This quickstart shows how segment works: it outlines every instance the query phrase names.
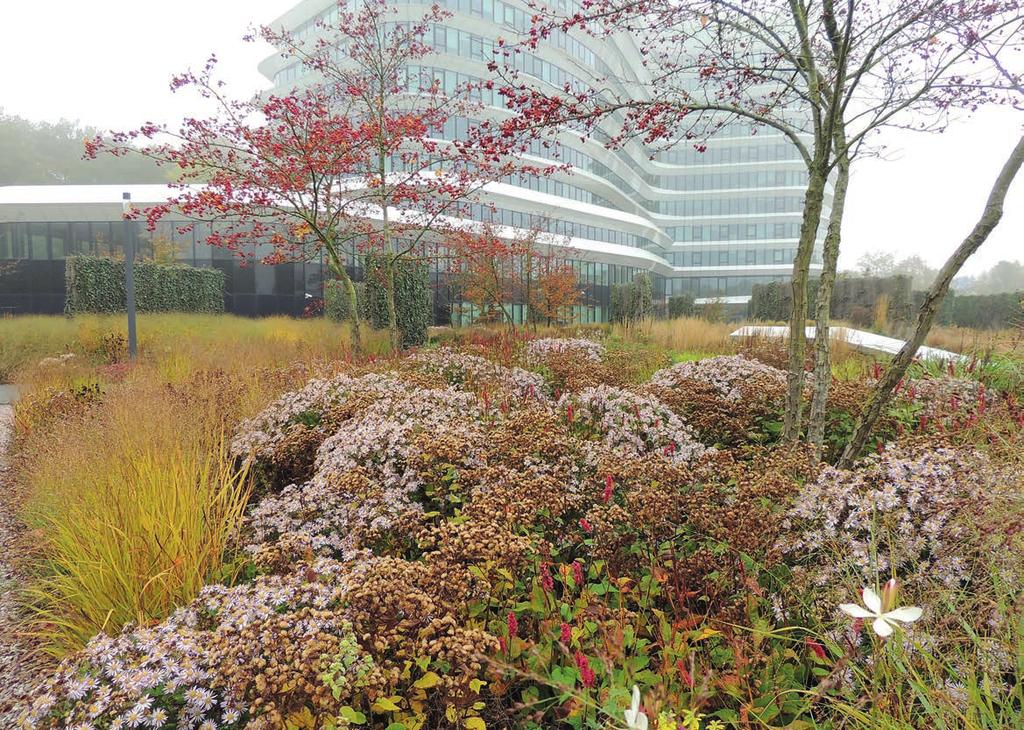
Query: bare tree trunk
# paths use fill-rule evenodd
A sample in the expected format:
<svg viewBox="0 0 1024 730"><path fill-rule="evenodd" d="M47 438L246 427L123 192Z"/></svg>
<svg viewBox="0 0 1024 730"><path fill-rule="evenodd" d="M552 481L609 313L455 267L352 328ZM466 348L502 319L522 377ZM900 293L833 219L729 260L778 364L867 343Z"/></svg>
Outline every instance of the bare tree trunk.
<svg viewBox="0 0 1024 730"><path fill-rule="evenodd" d="M361 354L363 349L361 334L361 326L358 309L358 305L356 289L354 283L346 272L342 280L349 303L350 313L350 327L353 343L353 349L356 354Z"/></svg>
<svg viewBox="0 0 1024 730"><path fill-rule="evenodd" d="M874 390L866 408L857 422L854 432L844 451L840 462L840 466L849 467L864 449L881 413L892 397L894 389L905 373L926 337L952 280L969 257L975 253L998 224L1002 216L1005 199L1012 182L1024 163L1024 136L1022 136L1007 160L997 178L989 195L984 211L973 229L943 266L927 293L918 313L913 334L888 367Z"/></svg>
<svg viewBox="0 0 1024 730"><path fill-rule="evenodd" d="M792 285L792 308L789 325L787 392L783 436L784 440L795 441L800 437L802 412L802 397L804 382L804 363L806 347L807 285L810 265L818 228L821 219L827 171L826 161L831 144L821 145L809 169L809 179L805 197L799 244L793 266Z"/></svg>
<svg viewBox="0 0 1024 730"><path fill-rule="evenodd" d="M389 338L393 349L396 353L401 350L404 344L403 339L403 334L398 326L397 319L396 290L396 257L390 252L385 254L384 270L385 278L386 307L387 313Z"/></svg>
<svg viewBox="0 0 1024 730"><path fill-rule="evenodd" d="M349 319L353 350L357 355L362 352L362 340L356 288L332 242L327 247L329 268L337 279L341 281L345 290L345 295L349 302Z"/></svg>
<svg viewBox="0 0 1024 730"><path fill-rule="evenodd" d="M832 378L831 367L830 328L831 302L836 276L841 237L841 228L849 179L850 162L845 142L845 135L840 129L835 136L837 159L837 175L827 234L824 242L823 268L819 283L815 313L815 361L813 395L808 424L808 442L813 446L815 459L820 459L824 438L827 402Z"/></svg>

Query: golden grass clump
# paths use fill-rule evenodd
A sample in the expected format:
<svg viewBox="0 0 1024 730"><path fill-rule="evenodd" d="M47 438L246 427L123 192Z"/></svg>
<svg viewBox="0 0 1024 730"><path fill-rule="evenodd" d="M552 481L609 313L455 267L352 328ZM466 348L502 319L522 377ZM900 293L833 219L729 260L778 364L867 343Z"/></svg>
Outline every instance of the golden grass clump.
<svg viewBox="0 0 1024 730"><path fill-rule="evenodd" d="M0 322L0 382L11 380L24 388L15 410L15 476L26 496L22 515L32 531L29 561L35 579L26 592L36 619L34 626L45 650L58 657L79 648L99 630L115 633L128 622L152 622L191 600L205 583L230 583L241 566L228 547L243 514L251 487L246 467L237 465L227 453L234 426L283 392L298 386L315 373L331 371L350 356L347 328L322 320L296 320L280 317L257 320L228 316L160 314L139 316L139 360L125 363L123 317L17 317ZM370 351L387 351L387 335L367 332Z"/></svg>
<svg viewBox="0 0 1024 730"><path fill-rule="evenodd" d="M246 465L237 466L228 454L229 435L223 431L224 406L201 388L190 394L135 379L105 396L82 416L54 424L48 435L35 434L23 456L20 472L30 491L24 514L39 547L33 561L37 580L28 587L28 596L36 619L35 628L47 651L58 656L81 647L91 636L102 630L112 633L130 621L144 623L164 617L194 597L206 582L231 582L238 567L229 556L228 545L242 517L251 489Z"/></svg>

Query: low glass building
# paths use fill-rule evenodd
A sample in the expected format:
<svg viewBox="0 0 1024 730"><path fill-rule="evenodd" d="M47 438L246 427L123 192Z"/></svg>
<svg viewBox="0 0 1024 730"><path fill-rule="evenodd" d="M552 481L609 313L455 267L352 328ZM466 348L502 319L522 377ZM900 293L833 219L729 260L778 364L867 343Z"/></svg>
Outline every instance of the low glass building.
<svg viewBox="0 0 1024 730"><path fill-rule="evenodd" d="M122 193L129 192L133 205L140 208L166 202L170 190L164 185L67 185L59 186L0 186L0 313L61 313L65 303L65 257L76 255L124 257L125 229L121 216ZM226 279L226 310L239 315L262 316L277 314L300 315L312 297L322 297L325 267L322 259L269 266L243 260L233 253L206 243L210 224L195 223L169 215L150 233L143 222L133 222L138 256L145 258L167 257L188 265L222 269ZM604 261L565 258L578 274L583 295L572 316L575 322L599 322L607 319L611 285L630 282L639 271L649 274L654 282L656 298L664 298L666 265L651 254L614 243L602 243ZM459 304L442 259L433 258L431 262L435 323L448 325ZM510 308L517 321L524 321L526 314L521 304ZM349 272L358 279L362 272L354 265Z"/></svg>

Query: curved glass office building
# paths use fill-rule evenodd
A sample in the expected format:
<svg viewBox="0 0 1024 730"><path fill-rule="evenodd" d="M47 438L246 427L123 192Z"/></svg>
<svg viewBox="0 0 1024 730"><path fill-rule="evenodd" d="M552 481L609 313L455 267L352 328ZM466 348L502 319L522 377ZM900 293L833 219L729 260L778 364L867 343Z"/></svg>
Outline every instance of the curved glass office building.
<svg viewBox="0 0 1024 730"><path fill-rule="evenodd" d="M654 152L635 142L611 151L598 142L563 138L559 161L570 164L573 171L548 178L523 178L487 188L499 223L523 228L539 218L554 233L567 237L583 282L600 310L605 296L596 296L598 288L629 279L635 271L650 271L662 297L687 292L699 299L728 298L736 301L749 295L754 284L788 279L797 247L806 175L804 164L791 144L777 132L736 128L733 133L719 132L701 153L684 141L673 150ZM486 68L499 37L509 39L529 28L531 13L525 2L514 0L439 0L452 15L431 28L434 53L408 72L412 78L430 74L448 89L489 76ZM557 32L533 52L514 54L511 59L524 80L555 90L567 83L586 84L598 78L628 87L628 79L642 79L644 71L638 50L630 37L598 38ZM334 0L304 0L271 24L289 31L299 40L309 39L338 18ZM261 71L281 93L304 82L302 65L275 54L260 65ZM397 3L397 20L421 18L429 6L418 0ZM484 91L484 105L504 107L496 93ZM820 270L820 245L814 256L812 274ZM459 135L458 122L453 121L444 136ZM481 215L492 216L481 206Z"/></svg>

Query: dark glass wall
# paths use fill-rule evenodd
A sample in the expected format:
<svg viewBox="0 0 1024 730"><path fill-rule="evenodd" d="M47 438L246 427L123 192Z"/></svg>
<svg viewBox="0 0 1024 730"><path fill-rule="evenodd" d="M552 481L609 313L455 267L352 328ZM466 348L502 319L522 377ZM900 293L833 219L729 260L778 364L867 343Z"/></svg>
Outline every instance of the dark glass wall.
<svg viewBox="0 0 1024 730"><path fill-rule="evenodd" d="M123 222L72 222L26 223L0 223L0 313L63 313L65 291L65 258L71 255L124 256ZM163 221L150 233L142 222L136 223L137 255L148 259L172 260L199 267L215 267L225 272L225 307L227 311L246 316L263 316L275 314L300 315L306 304L307 296L321 296L323 264L319 261L291 263L267 266L244 259L231 252L204 243L210 232L207 224L197 224L193 230L181 231L182 222Z"/></svg>
<svg viewBox="0 0 1024 730"><path fill-rule="evenodd" d="M322 297L325 268L322 259L265 266L254 261L266 250L244 260L231 251L204 243L210 232L209 224L195 224L192 230L182 230L182 222L161 221L154 232L148 232L142 222L134 224L138 256L149 259L171 260L199 267L213 267L225 272L225 307L228 312L246 316L301 315L310 297ZM0 313L39 313L54 314L63 312L65 293L65 257L72 255L123 257L125 242L122 222L71 222L52 223L0 223ZM630 282L643 268L568 259L579 279L583 295L573 318L579 322L607 321L611 285ZM453 310L462 303L448 273L450 260L435 251L424 255L431 260L435 324L450 324ZM655 298L661 300L666 294L665 277L653 275ZM349 274L359 280L361 269L350 268Z"/></svg>

